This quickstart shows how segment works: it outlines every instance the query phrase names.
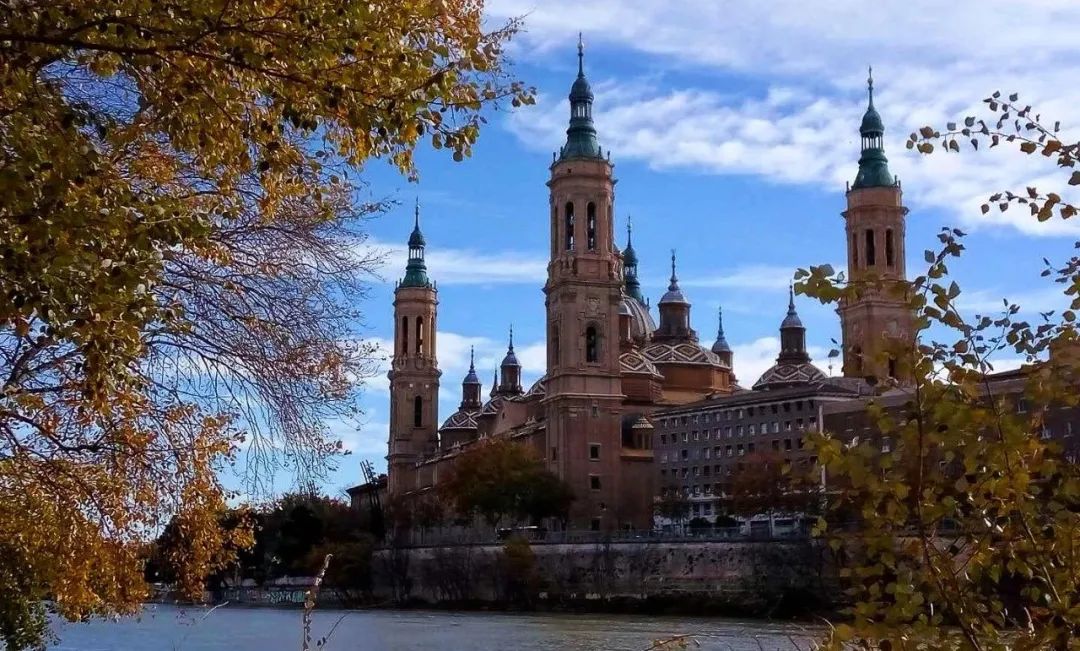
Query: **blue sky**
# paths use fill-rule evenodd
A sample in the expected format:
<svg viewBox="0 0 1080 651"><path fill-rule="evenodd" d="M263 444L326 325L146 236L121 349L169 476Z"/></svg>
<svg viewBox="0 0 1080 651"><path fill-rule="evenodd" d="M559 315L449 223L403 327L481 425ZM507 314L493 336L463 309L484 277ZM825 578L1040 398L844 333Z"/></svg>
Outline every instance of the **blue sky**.
<svg viewBox="0 0 1080 651"><path fill-rule="evenodd" d="M440 420L456 410L470 345L476 345L478 370L486 385L505 348L510 323L528 384L543 372L543 285L548 225L546 181L552 153L563 141L568 112L566 96L575 74L577 31L586 34L586 71L596 95L594 115L602 146L611 150L617 177L616 214L619 233L632 215L644 292L656 303L667 282L669 249L678 249L680 283L693 304L692 323L708 344L716 332L716 308L722 304L738 380L748 386L772 363L778 348L777 329L786 309L786 286L796 267L845 260L842 217L845 183L854 178L858 153L857 127L866 103L866 66L874 65L876 104L886 124L886 151L906 193L908 275L916 274L941 225L959 226L969 231L967 256L953 268L971 310L994 310L1004 295L1033 311L1059 307L1063 299L1038 276L1043 255L1057 261L1071 254L1079 224L1056 222L1040 225L1019 211L981 216L977 207L992 191L1036 185L1061 192L1066 177L1042 160L1007 151L919 158L902 146L908 133L927 123L940 124L978 109L981 99L997 89L1015 91L1074 136L1080 120L1079 53L1074 39L1050 37L1061 26L1080 24L1080 2L957 0L944 10L939 2L727 2L499 0L488 4L493 25L510 16L525 16L526 30L510 47L516 75L539 89L537 106L492 112L471 158L454 164L445 152L419 152L420 182L410 184L382 162L372 162L362 173L375 195L396 197L401 207L370 225L369 245L388 253L388 263L363 305L365 334L376 341L391 339L392 284L402 273L414 198L419 196L431 277L439 283L439 363L443 370ZM359 481L359 458L385 469L388 397L385 370L365 384L362 423L330 423L352 452L325 481L330 493ZM834 312L804 299L797 303L815 360L824 370L831 339L840 337Z"/></svg>

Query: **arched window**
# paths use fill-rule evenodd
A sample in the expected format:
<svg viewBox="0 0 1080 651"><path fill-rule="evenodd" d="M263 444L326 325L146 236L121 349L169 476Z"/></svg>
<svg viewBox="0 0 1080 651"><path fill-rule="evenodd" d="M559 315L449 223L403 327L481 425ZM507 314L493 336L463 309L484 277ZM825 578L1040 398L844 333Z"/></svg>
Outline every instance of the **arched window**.
<svg viewBox="0 0 1080 651"><path fill-rule="evenodd" d="M559 328L557 324L552 326L552 351L554 363L557 364L560 362L560 343Z"/></svg>
<svg viewBox="0 0 1080 651"><path fill-rule="evenodd" d="M423 347L424 329L422 317L417 316L416 319L416 354L420 355L423 354Z"/></svg>
<svg viewBox="0 0 1080 651"><path fill-rule="evenodd" d="M852 233L851 252L852 250L852 263L854 269L858 269L859 265L858 246L858 238L857 233Z"/></svg>
<svg viewBox="0 0 1080 651"><path fill-rule="evenodd" d="M574 251L574 231L575 225L574 210L574 206L572 202L566 202L564 217L565 219L565 240L566 250Z"/></svg>
<svg viewBox="0 0 1080 651"><path fill-rule="evenodd" d="M408 355L408 334L409 326L408 317L402 317L400 351L402 355Z"/></svg>
<svg viewBox="0 0 1080 651"><path fill-rule="evenodd" d="M888 366L887 371L890 378L897 378L897 361L894 357L890 356L888 359Z"/></svg>
<svg viewBox="0 0 1080 651"><path fill-rule="evenodd" d="M596 236L596 205L592 202L587 203L587 246L588 250L592 251L596 250L597 237Z"/></svg>
<svg viewBox="0 0 1080 651"><path fill-rule="evenodd" d="M414 399L414 427L422 427L423 421L423 400L421 396L416 396Z"/></svg>
<svg viewBox="0 0 1080 651"><path fill-rule="evenodd" d="M894 241L892 229L887 229L885 235L885 242L886 264L890 268L894 266Z"/></svg>
<svg viewBox="0 0 1080 651"><path fill-rule="evenodd" d="M591 325L587 327L585 335L586 361L590 363L594 363L598 361L599 353L599 346L597 330L595 326Z"/></svg>
<svg viewBox="0 0 1080 651"><path fill-rule="evenodd" d="M865 238L866 242L865 255L866 264L869 268L876 264L876 255L874 235L873 229L867 229L865 232Z"/></svg>

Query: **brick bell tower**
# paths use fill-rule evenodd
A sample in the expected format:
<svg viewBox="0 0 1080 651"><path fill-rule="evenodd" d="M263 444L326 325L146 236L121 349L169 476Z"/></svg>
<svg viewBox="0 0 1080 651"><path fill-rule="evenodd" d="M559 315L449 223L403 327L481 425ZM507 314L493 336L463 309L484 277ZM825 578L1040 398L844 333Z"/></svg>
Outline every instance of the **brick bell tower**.
<svg viewBox="0 0 1080 651"><path fill-rule="evenodd" d="M902 191L899 182L889 171L883 145L884 125L873 103L873 74L868 79L868 107L860 124L861 152L857 177L847 192L847 210L842 214L845 220L848 256L848 279L853 282L875 279L886 281L882 288L869 288L855 300L842 301L838 310L841 318L843 346L843 371L845 376L906 379L910 374L902 351L910 346L914 335L913 314L901 291L900 281L906 281L905 248L905 223L908 210L902 203Z"/></svg>
<svg viewBox="0 0 1080 651"><path fill-rule="evenodd" d="M424 259L425 241L419 226L419 206L417 202L414 227L408 242L408 259L405 276L396 286L394 301L395 336L393 358L388 376L390 381L390 425L388 463L388 493L396 495L419 488L414 463L435 451L438 445L438 398L440 371L437 364L436 347L437 288L429 280Z"/></svg>
<svg viewBox="0 0 1080 651"><path fill-rule="evenodd" d="M619 354L619 310L623 295L622 260L614 241L613 220L614 185L613 166L602 154L592 119L593 94L583 71L583 44L578 42L579 71L569 96L571 112L566 142L550 167L550 260L545 288L547 320L546 432L548 465L571 486L576 498L571 508L570 528L606 530L646 524L634 521L627 506L620 503L621 413L622 395Z"/></svg>

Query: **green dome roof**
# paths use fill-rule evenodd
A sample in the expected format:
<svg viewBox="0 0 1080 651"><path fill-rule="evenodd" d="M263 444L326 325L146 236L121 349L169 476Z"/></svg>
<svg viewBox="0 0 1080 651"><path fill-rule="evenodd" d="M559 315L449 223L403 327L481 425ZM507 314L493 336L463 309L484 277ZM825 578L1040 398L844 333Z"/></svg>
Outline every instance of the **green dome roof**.
<svg viewBox="0 0 1080 651"><path fill-rule="evenodd" d="M581 158L600 159L602 156L591 114L592 110L593 94L583 71L583 44L579 36L578 52L579 68L577 77L571 88L569 96L571 112L566 144L560 149L559 160Z"/></svg>
<svg viewBox="0 0 1080 651"><path fill-rule="evenodd" d="M873 80L871 75L868 79L868 105L860 125L860 130L862 149L859 161L859 170L851 189L858 189L872 187L893 187L896 182L894 177L888 169L888 161L885 155L883 143L883 135L885 130L883 122L873 103Z"/></svg>

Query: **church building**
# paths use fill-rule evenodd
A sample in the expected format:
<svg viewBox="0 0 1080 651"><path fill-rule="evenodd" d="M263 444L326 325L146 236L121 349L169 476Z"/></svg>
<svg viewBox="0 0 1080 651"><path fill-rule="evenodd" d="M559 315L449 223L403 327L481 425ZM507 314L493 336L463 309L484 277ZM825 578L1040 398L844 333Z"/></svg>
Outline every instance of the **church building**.
<svg viewBox="0 0 1080 651"><path fill-rule="evenodd" d="M506 353L486 400L473 364L462 381L460 408L440 423L437 398L441 377L437 359L437 290L424 261L426 245L417 210L405 275L396 286L394 302L395 346L391 367L388 491L391 497L421 494L438 486L452 471L455 459L471 446L488 439L507 438L532 447L554 473L569 484L575 495L568 526L574 530L650 529L659 488L655 447L658 421L688 423L684 415L696 409L715 411L717 401L743 399L771 391L803 395L798 389L828 380L807 356L804 330L791 300L781 330L782 349L776 365L749 390L736 384L733 355L717 314L717 341L703 346L691 322L691 303L680 288L674 252L671 258L670 284L656 304L658 323L638 281L638 261L629 227L621 251L615 240L615 177L610 155L599 143L592 115L594 97L584 71L584 54L578 43L579 71L569 93L570 113L565 144L553 156L549 181L549 260L545 287L547 372L531 386L524 388L511 330ZM872 85L870 103L862 124L862 155L855 184L849 189L845 217L851 279L873 274L904 278L904 209L898 182L889 175L882 145L883 124L872 104ZM901 298L867 293L840 306L844 345L844 374L857 379L870 372L898 373L893 361L881 362L885 336L901 339L911 333L911 318ZM836 396L860 395L850 381ZM677 409L679 417L661 415Z"/></svg>

